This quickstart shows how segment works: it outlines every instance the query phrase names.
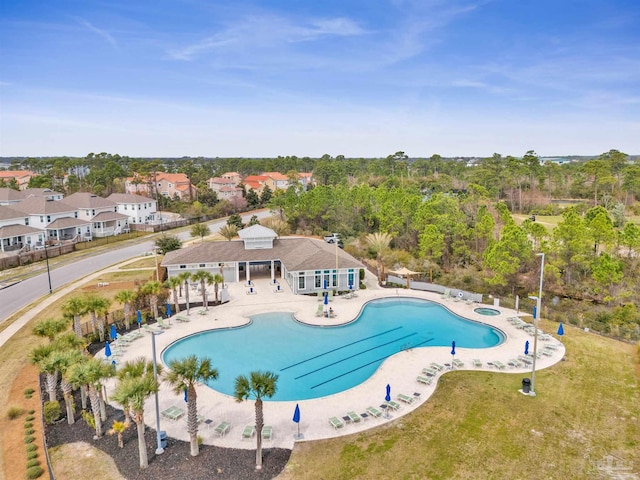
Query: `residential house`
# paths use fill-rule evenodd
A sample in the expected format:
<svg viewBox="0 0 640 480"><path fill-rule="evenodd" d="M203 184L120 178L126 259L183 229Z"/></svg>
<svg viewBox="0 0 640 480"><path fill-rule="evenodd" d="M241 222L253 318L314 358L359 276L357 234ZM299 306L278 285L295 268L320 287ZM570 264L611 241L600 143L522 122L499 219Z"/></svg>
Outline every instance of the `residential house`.
<svg viewBox="0 0 640 480"><path fill-rule="evenodd" d="M285 175L279 172L266 172L262 175L266 177L265 184L268 185L272 192L278 189L282 190L286 190L289 186L289 178Z"/></svg>
<svg viewBox="0 0 640 480"><path fill-rule="evenodd" d="M0 206L0 250L4 253L43 244L45 236L44 230L29 226L29 216L22 212L7 206Z"/></svg>
<svg viewBox="0 0 640 480"><path fill-rule="evenodd" d="M50 200L54 200L55 201L64 199L64 194L53 190L49 188L28 188L23 191L27 197L31 196L40 197L44 197Z"/></svg>
<svg viewBox="0 0 640 480"><path fill-rule="evenodd" d="M251 189L255 191L260 195L261 195L265 185L268 177L261 175L251 175L244 178L242 182L247 190Z"/></svg>
<svg viewBox="0 0 640 480"><path fill-rule="evenodd" d="M6 187L2 187L0 190L0 205L6 206L18 203L22 201L26 198L26 194L22 191L18 191L11 188Z"/></svg>
<svg viewBox="0 0 640 480"><path fill-rule="evenodd" d="M79 218L79 214L78 209L66 203L62 200L56 202L45 197L29 197L23 201L11 207L25 214L29 217L28 225L46 231L46 241L51 242L56 242L70 241L72 242L92 240L91 226L90 222Z"/></svg>
<svg viewBox="0 0 640 480"><path fill-rule="evenodd" d="M156 172L145 177L136 174L132 177L128 177L125 181L125 192L129 194L142 195L146 195L150 197L155 197L156 193L172 199L176 197L184 201L195 199L197 189L186 175L182 173L176 173Z"/></svg>
<svg viewBox="0 0 640 480"><path fill-rule="evenodd" d="M0 183L4 182L8 184L11 180L15 180L20 190L25 190L28 186L29 182L31 178L37 176L37 174L31 171L26 170L22 170L14 171L9 170L5 171L0 171Z"/></svg>
<svg viewBox="0 0 640 480"><path fill-rule="evenodd" d="M140 195L115 193L110 195L107 199L117 203L117 212L129 216L129 224L143 224L154 223L156 217L157 205L155 200Z"/></svg>
<svg viewBox="0 0 640 480"><path fill-rule="evenodd" d="M298 183L302 185L305 191L311 186L314 184L313 173L302 172L297 174L298 182Z"/></svg>
<svg viewBox="0 0 640 480"><path fill-rule="evenodd" d="M114 201L104 198L88 192L77 192L64 199L65 203L73 206L78 209L79 217L92 223L92 233L94 237L103 237L116 235L129 231L129 216L118 212L118 204Z"/></svg>

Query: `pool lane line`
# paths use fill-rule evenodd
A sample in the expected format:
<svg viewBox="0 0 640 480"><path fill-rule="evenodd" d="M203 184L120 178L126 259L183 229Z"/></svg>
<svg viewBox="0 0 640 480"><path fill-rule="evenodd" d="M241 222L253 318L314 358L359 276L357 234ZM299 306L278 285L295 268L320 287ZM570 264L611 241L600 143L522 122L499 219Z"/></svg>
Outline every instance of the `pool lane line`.
<svg viewBox="0 0 640 480"><path fill-rule="evenodd" d="M417 331L410 334L376 346L346 357L339 360L303 374L293 378L296 380L338 364L368 352L388 345L405 339L412 336L417 335Z"/></svg>
<svg viewBox="0 0 640 480"><path fill-rule="evenodd" d="M384 360L389 357L382 357L368 363L360 366L349 371L336 376L316 385L315 385L309 388L311 389L315 389L314 388L318 387L342 377L350 374L360 369L364 368L368 366Z"/></svg>
<svg viewBox="0 0 640 480"><path fill-rule="evenodd" d="M299 362L290 365L280 369L280 372L315 359L328 354L353 345L376 337L387 334L394 331L404 328L405 327L395 327L395 328L382 332L378 334L355 341L333 349L314 356Z"/></svg>

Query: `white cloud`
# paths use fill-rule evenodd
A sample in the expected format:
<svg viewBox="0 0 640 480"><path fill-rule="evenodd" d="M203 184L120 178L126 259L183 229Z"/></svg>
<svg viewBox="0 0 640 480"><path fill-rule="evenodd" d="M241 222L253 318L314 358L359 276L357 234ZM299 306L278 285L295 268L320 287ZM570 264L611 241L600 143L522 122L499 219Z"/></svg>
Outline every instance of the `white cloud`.
<svg viewBox="0 0 640 480"><path fill-rule="evenodd" d="M118 46L116 39L109 33L106 30L98 28L88 21L80 17L73 17L75 21L101 37L114 47Z"/></svg>

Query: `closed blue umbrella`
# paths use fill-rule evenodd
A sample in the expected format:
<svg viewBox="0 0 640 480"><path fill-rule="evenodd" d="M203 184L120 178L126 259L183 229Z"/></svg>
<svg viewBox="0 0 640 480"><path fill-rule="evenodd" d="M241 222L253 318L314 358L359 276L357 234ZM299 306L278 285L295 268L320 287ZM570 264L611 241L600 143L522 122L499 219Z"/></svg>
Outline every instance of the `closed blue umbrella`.
<svg viewBox="0 0 640 480"><path fill-rule="evenodd" d="M112 324L111 326L110 335L113 341L117 339L117 333L115 325Z"/></svg>
<svg viewBox="0 0 640 480"><path fill-rule="evenodd" d="M302 438L300 434L300 409L298 404L297 403L294 411L293 420L297 425L297 435L295 435L295 438L298 439Z"/></svg>
<svg viewBox="0 0 640 480"><path fill-rule="evenodd" d="M386 392L385 401L389 402L391 399L391 394L390 396L391 390L391 388L389 384L387 384L386 387Z"/></svg>
<svg viewBox="0 0 640 480"><path fill-rule="evenodd" d="M106 358L109 358L112 354L109 342L105 342L105 354Z"/></svg>
<svg viewBox="0 0 640 480"><path fill-rule="evenodd" d="M188 390L186 386L184 389L184 401L187 402L188 402Z"/></svg>
<svg viewBox="0 0 640 480"><path fill-rule="evenodd" d="M525 343L525 347L524 352L525 355L528 355L529 347L529 343L528 339Z"/></svg>
<svg viewBox="0 0 640 480"><path fill-rule="evenodd" d="M453 361L456 353L455 349L456 345L455 339L453 342L452 340L452 347L451 351L452 359L452 368L454 367L453 365Z"/></svg>
<svg viewBox="0 0 640 480"><path fill-rule="evenodd" d="M137 312L137 322L140 329L140 327L142 321L142 317L141 312L139 309Z"/></svg>
<svg viewBox="0 0 640 480"><path fill-rule="evenodd" d="M557 333L559 336L563 336L564 334L563 325L564 324L560 323Z"/></svg>
<svg viewBox="0 0 640 480"><path fill-rule="evenodd" d="M171 317L172 313L171 307L170 303L167 303L166 306L166 313L167 317Z"/></svg>

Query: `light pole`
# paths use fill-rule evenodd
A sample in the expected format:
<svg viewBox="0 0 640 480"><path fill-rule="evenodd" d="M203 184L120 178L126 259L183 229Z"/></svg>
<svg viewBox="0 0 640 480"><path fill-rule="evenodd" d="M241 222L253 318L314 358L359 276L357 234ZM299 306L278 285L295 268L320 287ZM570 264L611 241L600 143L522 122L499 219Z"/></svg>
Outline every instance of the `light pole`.
<svg viewBox="0 0 640 480"><path fill-rule="evenodd" d="M161 455L164 451L161 442L160 426L160 422L159 403L158 393L156 390L155 397L156 423L157 437L157 447L155 453L157 455ZM156 332L152 332L152 343L153 365L154 380L157 382L157 367L156 352L155 337L165 332L161 331Z"/></svg>
<svg viewBox="0 0 640 480"><path fill-rule="evenodd" d="M537 353L538 325L541 312L541 302L543 281L544 263L545 253L539 253L535 255L542 257L541 258L539 289L538 296L529 296L530 299L537 300L536 309L534 317L534 331L535 329L534 338L533 357L532 368L532 374L530 396L536 396L535 389L535 376Z"/></svg>
<svg viewBox="0 0 640 480"><path fill-rule="evenodd" d="M48 280L49 290L50 294L52 294L52 288L50 270L49 260L47 248L46 241L45 242L44 248L45 252L46 264Z"/></svg>

